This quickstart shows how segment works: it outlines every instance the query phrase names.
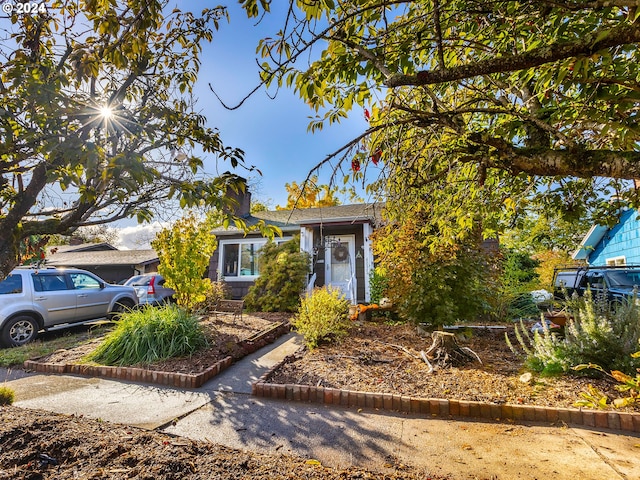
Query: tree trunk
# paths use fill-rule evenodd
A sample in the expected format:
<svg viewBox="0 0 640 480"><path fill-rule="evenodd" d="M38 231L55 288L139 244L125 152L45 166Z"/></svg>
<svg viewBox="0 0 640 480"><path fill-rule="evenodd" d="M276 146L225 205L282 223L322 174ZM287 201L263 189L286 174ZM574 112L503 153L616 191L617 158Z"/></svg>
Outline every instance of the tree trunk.
<svg viewBox="0 0 640 480"><path fill-rule="evenodd" d="M16 243L10 240L6 240L0 236L0 281L4 279L17 265L17 248ZM12 236L6 235L10 238Z"/></svg>
<svg viewBox="0 0 640 480"><path fill-rule="evenodd" d="M460 366L468 363L472 361L480 361L477 355L470 349L466 347L462 347L458 345L455 335L452 333L440 331L434 331L432 334L432 344L425 354L428 358L432 366L436 366L442 368L452 366Z"/></svg>

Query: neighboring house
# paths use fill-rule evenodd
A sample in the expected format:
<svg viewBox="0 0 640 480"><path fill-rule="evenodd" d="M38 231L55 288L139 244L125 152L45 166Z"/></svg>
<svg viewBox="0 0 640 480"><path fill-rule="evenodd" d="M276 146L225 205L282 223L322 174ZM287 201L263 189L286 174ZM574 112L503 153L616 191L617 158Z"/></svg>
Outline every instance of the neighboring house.
<svg viewBox="0 0 640 480"><path fill-rule="evenodd" d="M618 223L612 228L600 225L593 225L582 241L580 246L572 255L575 260L585 260L590 265L596 266L613 265L623 265L640 264L640 227L639 212L633 208L623 212Z"/></svg>
<svg viewBox="0 0 640 480"><path fill-rule="evenodd" d="M380 221L381 204L357 204L305 209L266 211L250 214L250 192L238 198L240 207L234 212L249 225L254 225L261 220L282 230L283 238L277 237L275 242L284 242L300 234L300 249L309 253L312 259L312 269L310 273L308 290L315 286L332 285L341 289L352 303L370 301L369 281L374 265L370 236ZM218 240L218 247L211 259L209 271L211 280L224 280L230 288L233 298L242 298L260 274L259 249L268 241L258 233L246 234L235 228L213 230Z"/></svg>
<svg viewBox="0 0 640 480"><path fill-rule="evenodd" d="M159 264L157 253L153 250L119 250L115 247L107 243L89 243L91 244L67 245L49 247L45 262L45 266L64 267L74 267L83 269L94 273L109 283L118 283L134 275L156 271Z"/></svg>

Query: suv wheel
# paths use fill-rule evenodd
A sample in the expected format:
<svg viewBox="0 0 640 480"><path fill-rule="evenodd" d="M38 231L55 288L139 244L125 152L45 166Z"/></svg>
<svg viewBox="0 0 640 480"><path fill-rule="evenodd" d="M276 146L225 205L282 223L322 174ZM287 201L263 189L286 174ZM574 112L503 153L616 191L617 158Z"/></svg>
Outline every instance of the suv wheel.
<svg viewBox="0 0 640 480"><path fill-rule="evenodd" d="M120 299L114 306L114 310L109 314L110 319L118 320L122 314L132 310L135 304L133 301L126 299Z"/></svg>
<svg viewBox="0 0 640 480"><path fill-rule="evenodd" d="M39 329L37 321L32 317L25 315L20 315L8 321L3 328L1 335L3 345L9 347L21 346L37 338Z"/></svg>

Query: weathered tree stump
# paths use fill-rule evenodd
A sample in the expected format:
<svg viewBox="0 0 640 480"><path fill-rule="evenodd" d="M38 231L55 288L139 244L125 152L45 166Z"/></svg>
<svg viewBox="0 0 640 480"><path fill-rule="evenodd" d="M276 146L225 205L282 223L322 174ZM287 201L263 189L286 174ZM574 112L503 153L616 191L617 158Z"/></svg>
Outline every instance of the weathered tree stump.
<svg viewBox="0 0 640 480"><path fill-rule="evenodd" d="M467 347L462 347L458 344L455 334L441 331L435 331L431 333L432 340L432 344L427 351L422 352L421 356L432 369L435 367L444 368L450 366L460 366L475 361L482 363L477 354Z"/></svg>

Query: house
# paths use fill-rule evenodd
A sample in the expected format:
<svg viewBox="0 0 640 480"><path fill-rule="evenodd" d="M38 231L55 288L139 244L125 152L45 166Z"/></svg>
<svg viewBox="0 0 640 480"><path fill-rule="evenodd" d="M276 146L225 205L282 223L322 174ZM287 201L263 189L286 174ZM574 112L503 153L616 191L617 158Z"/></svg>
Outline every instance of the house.
<svg viewBox="0 0 640 480"><path fill-rule="evenodd" d="M58 267L74 267L90 271L109 283L118 283L134 275L158 271L159 260L156 252L150 249L144 250L119 250L115 247L107 243L85 243L87 244L64 245L49 247L45 262L45 266Z"/></svg>
<svg viewBox="0 0 640 480"><path fill-rule="evenodd" d="M369 281L374 265L370 236L374 229L380 223L381 204L355 204L316 208L267 211L250 214L250 192L238 197L239 208L234 212L250 226L262 221L282 229L282 238L276 238L275 242L284 242L300 234L300 250L310 253L312 260L312 269L309 276L309 287L331 285L340 288L352 303L370 301L370 288ZM213 281L222 280L229 286L233 298L241 298L245 296L249 288L260 275L259 250L268 241L257 232L247 234L236 228L214 230L219 245L210 261L209 276Z"/></svg>
<svg viewBox="0 0 640 480"><path fill-rule="evenodd" d="M612 228L600 225L593 225L582 241L580 247L573 253L572 257L577 260L584 260L590 265L596 266L613 265L640 265L640 213L633 208L622 212L618 223Z"/></svg>

